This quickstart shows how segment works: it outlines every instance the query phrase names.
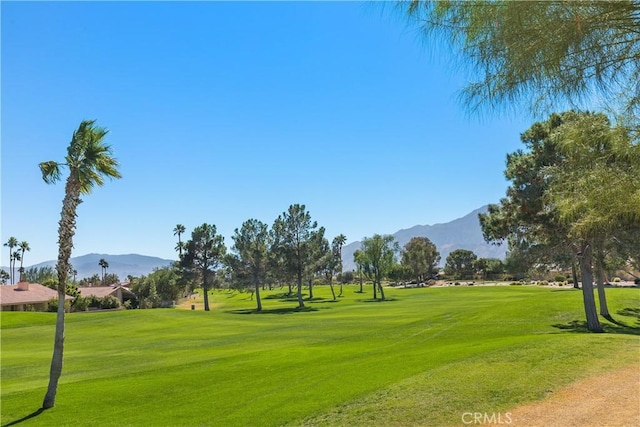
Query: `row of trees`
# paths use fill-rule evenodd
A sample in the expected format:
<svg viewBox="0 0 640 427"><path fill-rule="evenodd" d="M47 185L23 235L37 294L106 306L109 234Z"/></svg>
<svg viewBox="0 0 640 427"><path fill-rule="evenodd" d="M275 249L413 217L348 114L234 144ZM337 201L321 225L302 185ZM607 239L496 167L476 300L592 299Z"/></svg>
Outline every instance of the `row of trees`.
<svg viewBox="0 0 640 427"><path fill-rule="evenodd" d="M20 265L18 272L23 274L24 270L23 264L24 262L25 252L30 251L31 249L27 241L23 241L19 242L16 238L12 236L2 245L9 248L9 271L8 273L3 270L0 273L0 279L3 284L9 283L14 284L19 277L16 279L16 262L19 261Z"/></svg>
<svg viewBox="0 0 640 427"><path fill-rule="evenodd" d="M309 299L313 298L313 277L324 275L329 278L334 298L335 294L332 282L333 276L342 269L341 252L346 239L344 235L335 236L331 244L325 236L325 229L313 221L304 204L293 204L275 220L271 228L267 224L255 219L246 220L239 229L234 230L232 250L228 253L222 236L218 234L215 225L204 223L193 230L189 241L183 242L181 236L185 231L184 225L178 224L173 231L178 237L179 264L183 280L194 280L202 286L204 293L204 302L205 310L209 310L208 292L216 278L216 271L223 267L226 279L237 289L252 289L256 297L257 311L262 310L260 287L266 283L289 284L289 294L293 294L292 283L296 285L296 294L299 308L305 307L302 292L303 284L309 284Z"/></svg>

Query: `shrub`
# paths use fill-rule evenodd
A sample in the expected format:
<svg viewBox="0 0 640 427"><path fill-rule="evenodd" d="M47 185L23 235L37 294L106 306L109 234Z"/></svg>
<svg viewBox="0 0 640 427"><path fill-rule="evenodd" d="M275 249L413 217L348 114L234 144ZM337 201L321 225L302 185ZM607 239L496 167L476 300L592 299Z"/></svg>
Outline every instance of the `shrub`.
<svg viewBox="0 0 640 427"><path fill-rule="evenodd" d="M553 279L554 282L564 282L565 278L565 276L563 275L555 275Z"/></svg>
<svg viewBox="0 0 640 427"><path fill-rule="evenodd" d="M634 283L634 284L639 285L640 285L640 278L635 278Z"/></svg>
<svg viewBox="0 0 640 427"><path fill-rule="evenodd" d="M460 286L460 283L459 282L455 282L454 285L455 286Z"/></svg>
<svg viewBox="0 0 640 427"><path fill-rule="evenodd" d="M574 282L573 283L573 278L568 278L566 282L568 283L566 284L573 284Z"/></svg>
<svg viewBox="0 0 640 427"><path fill-rule="evenodd" d="M618 277L614 277L613 280L613 282L618 283L622 280Z"/></svg>
<svg viewBox="0 0 640 427"><path fill-rule="evenodd" d="M522 286L523 284L522 282L516 281L517 282L512 282L508 285L511 286Z"/></svg>
<svg viewBox="0 0 640 427"><path fill-rule="evenodd" d="M110 295L104 296L106 297L101 298L100 304L100 308L103 309L112 309L117 308L121 305L120 304L119 300L115 297Z"/></svg>
<svg viewBox="0 0 640 427"><path fill-rule="evenodd" d="M84 297L78 296L72 303L72 309L75 311L85 311L88 309L89 305L89 299Z"/></svg>

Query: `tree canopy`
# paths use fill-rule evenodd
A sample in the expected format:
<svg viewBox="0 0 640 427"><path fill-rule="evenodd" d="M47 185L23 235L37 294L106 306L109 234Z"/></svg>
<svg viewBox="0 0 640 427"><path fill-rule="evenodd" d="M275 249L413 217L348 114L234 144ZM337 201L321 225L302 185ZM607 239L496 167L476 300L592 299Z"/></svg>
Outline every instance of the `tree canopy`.
<svg viewBox="0 0 640 427"><path fill-rule="evenodd" d="M418 24L427 38L443 45L453 53L457 65L468 66L472 80L462 92L462 100L472 110L485 106L493 110L522 104L536 112L578 105L599 96L604 103L637 119L640 106L640 4L637 0L610 1L444 1L415 0L398 2L397 7L413 22Z"/></svg>

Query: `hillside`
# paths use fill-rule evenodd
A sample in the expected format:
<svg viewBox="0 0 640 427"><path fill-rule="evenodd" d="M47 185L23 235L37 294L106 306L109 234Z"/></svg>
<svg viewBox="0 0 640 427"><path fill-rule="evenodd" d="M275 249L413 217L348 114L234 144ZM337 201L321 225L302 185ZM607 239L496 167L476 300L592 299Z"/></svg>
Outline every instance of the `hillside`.
<svg viewBox="0 0 640 427"><path fill-rule="evenodd" d="M486 205L462 217L446 223L430 225L417 225L410 228L397 231L393 235L402 248L412 237L427 237L435 244L441 255L441 266L444 264L449 253L457 249L465 249L473 251L479 257L504 259L506 255L506 244L500 246L488 244L484 241L479 221L478 214L487 212L488 206ZM343 251L343 267L344 271L354 270L356 267L353 261L353 253L362 246L360 240L344 246Z"/></svg>
<svg viewBox="0 0 640 427"><path fill-rule="evenodd" d="M129 275L136 276L147 275L157 268L169 265L173 261L171 260L136 254L114 255L92 253L71 258L70 263L78 273L77 279L88 277L101 273L101 269L98 263L100 259L105 259L109 264L108 273L117 274L122 281ZM26 269L34 267L38 268L48 266L55 267L56 261L52 260L29 266L25 266ZM3 269L8 270L5 266Z"/></svg>

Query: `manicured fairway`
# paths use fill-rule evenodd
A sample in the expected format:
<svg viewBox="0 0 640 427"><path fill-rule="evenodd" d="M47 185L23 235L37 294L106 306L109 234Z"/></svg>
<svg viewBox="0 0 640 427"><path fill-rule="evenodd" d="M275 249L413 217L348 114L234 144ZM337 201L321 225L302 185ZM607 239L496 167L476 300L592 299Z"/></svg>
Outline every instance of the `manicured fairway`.
<svg viewBox="0 0 640 427"><path fill-rule="evenodd" d="M583 315L580 291L516 286L403 289L387 289L388 302L371 302L371 293L359 294L354 286L345 288L345 297L332 303L328 289L318 287L307 311L295 312L296 301L281 299L282 290L267 292L263 303L266 313L256 314L246 294L214 292L212 312L166 309L68 314L64 367L56 407L25 420L19 426L234 425L460 425L463 412L502 412L521 402L539 399L573 380L640 361L640 289L607 289L610 309L619 325L604 321L608 334L588 334L581 329ZM55 315L51 313L2 313L1 425L27 417L39 408L45 391L53 342Z"/></svg>

